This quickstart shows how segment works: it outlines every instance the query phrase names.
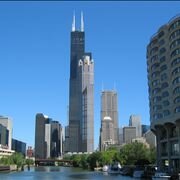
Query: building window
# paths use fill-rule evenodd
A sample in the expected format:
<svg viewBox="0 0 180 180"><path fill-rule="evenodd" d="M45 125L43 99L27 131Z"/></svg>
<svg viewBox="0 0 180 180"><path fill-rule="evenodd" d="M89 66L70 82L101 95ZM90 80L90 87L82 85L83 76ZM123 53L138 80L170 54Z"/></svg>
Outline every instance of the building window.
<svg viewBox="0 0 180 180"><path fill-rule="evenodd" d="M151 59L151 63L153 63L158 60L158 55L154 55Z"/></svg>
<svg viewBox="0 0 180 180"><path fill-rule="evenodd" d="M169 39L171 40L180 35L180 29L177 30L171 34Z"/></svg>
<svg viewBox="0 0 180 180"><path fill-rule="evenodd" d="M152 41L150 45L152 47L159 41L156 39Z"/></svg>
<svg viewBox="0 0 180 180"><path fill-rule="evenodd" d="M164 101L163 100L163 105L166 106L168 106L170 104L168 100Z"/></svg>
<svg viewBox="0 0 180 180"><path fill-rule="evenodd" d="M180 72L180 67L175 68L172 72L172 75L176 75L177 74Z"/></svg>
<svg viewBox="0 0 180 180"><path fill-rule="evenodd" d="M167 74L165 73L161 75L161 81L163 81L167 79Z"/></svg>
<svg viewBox="0 0 180 180"><path fill-rule="evenodd" d="M154 72L152 74L152 78L154 78L158 76L159 76L159 71Z"/></svg>
<svg viewBox="0 0 180 180"><path fill-rule="evenodd" d="M173 92L173 94L179 94L180 92L180 86L179 86L175 88Z"/></svg>
<svg viewBox="0 0 180 180"><path fill-rule="evenodd" d="M160 58L160 63L161 63L165 62L166 58L165 56L164 56Z"/></svg>
<svg viewBox="0 0 180 180"><path fill-rule="evenodd" d="M156 113L158 114L154 114L153 118L156 120L162 118L162 114L160 113Z"/></svg>
<svg viewBox="0 0 180 180"><path fill-rule="evenodd" d="M176 104L180 102L180 96L176 97L174 100L175 105Z"/></svg>
<svg viewBox="0 0 180 180"><path fill-rule="evenodd" d="M164 65L160 67L160 70L163 71L167 69L167 65Z"/></svg>
<svg viewBox="0 0 180 180"><path fill-rule="evenodd" d="M153 110L156 111L160 110L161 108L162 110L162 106L160 105L155 105L154 107L153 105Z"/></svg>
<svg viewBox="0 0 180 180"><path fill-rule="evenodd" d="M154 94L156 94L160 92L160 88L156 88L151 92Z"/></svg>
<svg viewBox="0 0 180 180"><path fill-rule="evenodd" d="M165 45L165 40L163 39L159 41L159 45L162 46L164 43Z"/></svg>
<svg viewBox="0 0 180 180"><path fill-rule="evenodd" d="M151 68L152 71L158 68L159 67L159 63L156 63L152 65Z"/></svg>
<svg viewBox="0 0 180 180"><path fill-rule="evenodd" d="M170 50L171 49L179 45L180 43L180 39L176 39L178 40L173 41L170 46Z"/></svg>
<svg viewBox="0 0 180 180"><path fill-rule="evenodd" d="M180 54L180 48L177 49L176 49L171 53L171 57L173 57L179 54Z"/></svg>
<svg viewBox="0 0 180 180"><path fill-rule="evenodd" d="M168 97L169 96L169 92L167 91L163 92L162 95L163 99L164 97Z"/></svg>
<svg viewBox="0 0 180 180"><path fill-rule="evenodd" d="M175 155L175 156L179 155L180 149L179 151L179 146L178 142L172 142L171 145L171 152L172 154L170 155Z"/></svg>
<svg viewBox="0 0 180 180"><path fill-rule="evenodd" d="M166 82L164 82L161 87L163 89L167 87L168 87L168 83Z"/></svg>
<svg viewBox="0 0 180 180"><path fill-rule="evenodd" d="M159 80L155 80L152 82L152 86L156 86L160 84L160 81Z"/></svg>
<svg viewBox="0 0 180 180"><path fill-rule="evenodd" d="M180 106L179 106L175 108L175 113L176 113L180 112Z"/></svg>
<svg viewBox="0 0 180 180"><path fill-rule="evenodd" d="M180 26L180 20L177 21L170 26L169 31L171 31L179 26Z"/></svg>
<svg viewBox="0 0 180 180"><path fill-rule="evenodd" d="M171 66L175 66L175 65L180 63L180 57L179 57L175 59L174 59L171 64Z"/></svg>
<svg viewBox="0 0 180 180"><path fill-rule="evenodd" d="M159 96L157 96L153 98L153 102L155 103L161 101L161 97Z"/></svg>
<svg viewBox="0 0 180 180"><path fill-rule="evenodd" d="M173 85L180 83L180 76L176 78L173 80Z"/></svg>
<svg viewBox="0 0 180 180"><path fill-rule="evenodd" d="M159 52L160 55L166 52L166 49L165 48L161 48Z"/></svg>
<svg viewBox="0 0 180 180"><path fill-rule="evenodd" d="M165 110L164 109L163 114L164 117L169 115L170 113L170 111L169 110Z"/></svg>
<svg viewBox="0 0 180 180"><path fill-rule="evenodd" d="M150 51L150 55L151 55L157 52L158 51L158 47L156 47L152 48L152 50Z"/></svg>
<svg viewBox="0 0 180 180"><path fill-rule="evenodd" d="M162 38L160 37L164 36L164 31L161 31L158 36L158 38Z"/></svg>

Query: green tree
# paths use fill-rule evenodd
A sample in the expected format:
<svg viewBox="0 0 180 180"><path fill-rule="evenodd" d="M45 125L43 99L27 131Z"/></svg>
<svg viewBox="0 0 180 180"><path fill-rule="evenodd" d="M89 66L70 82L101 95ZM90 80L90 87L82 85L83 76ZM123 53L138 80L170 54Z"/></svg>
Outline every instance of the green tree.
<svg viewBox="0 0 180 180"><path fill-rule="evenodd" d="M30 159L26 159L25 162L25 164L29 166L29 165L33 165L34 164L34 160Z"/></svg>
<svg viewBox="0 0 180 180"><path fill-rule="evenodd" d="M74 167L80 167L81 155L75 154L77 155L72 155L71 158L72 162Z"/></svg>
<svg viewBox="0 0 180 180"><path fill-rule="evenodd" d="M120 150L120 157L119 157L121 161L122 164L125 165L133 165L138 161L143 159L144 160L148 160L149 149L142 143L136 142L132 142L134 143L124 145Z"/></svg>
<svg viewBox="0 0 180 180"><path fill-rule="evenodd" d="M155 164L156 160L156 148L155 147L151 147L149 151L148 158L149 156L149 161L151 164Z"/></svg>
<svg viewBox="0 0 180 180"><path fill-rule="evenodd" d="M87 161L91 170L94 170L94 168L100 166L101 165L102 153L100 151L96 151L98 152L95 152L89 155L87 159Z"/></svg>
<svg viewBox="0 0 180 180"><path fill-rule="evenodd" d="M88 155L84 154L82 154L81 157L80 163L81 167L85 169L88 168L88 162L87 161Z"/></svg>

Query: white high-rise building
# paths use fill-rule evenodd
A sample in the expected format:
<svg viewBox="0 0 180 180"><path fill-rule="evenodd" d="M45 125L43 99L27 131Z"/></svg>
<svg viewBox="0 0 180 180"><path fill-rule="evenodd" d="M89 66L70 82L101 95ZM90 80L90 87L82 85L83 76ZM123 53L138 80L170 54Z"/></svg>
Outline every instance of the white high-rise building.
<svg viewBox="0 0 180 180"><path fill-rule="evenodd" d="M11 150L12 148L12 120L8 117L0 116L0 124L7 128L8 132L9 130L8 139L8 149Z"/></svg>

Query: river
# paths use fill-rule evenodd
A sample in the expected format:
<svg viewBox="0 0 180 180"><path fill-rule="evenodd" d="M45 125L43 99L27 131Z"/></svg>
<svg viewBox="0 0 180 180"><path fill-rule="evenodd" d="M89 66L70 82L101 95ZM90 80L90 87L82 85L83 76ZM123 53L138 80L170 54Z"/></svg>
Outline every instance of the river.
<svg viewBox="0 0 180 180"><path fill-rule="evenodd" d="M64 167L44 166L42 167L30 167L32 168L28 171L26 168L24 171L16 172L6 172L0 173L0 180L54 180L58 179L63 180L70 180L74 179L78 180L89 180L93 179L97 180L101 179L106 180L118 180L116 179L123 180L132 180L133 178L125 176L117 175L109 175L106 173L93 171L89 171L83 170L79 168L65 167Z"/></svg>

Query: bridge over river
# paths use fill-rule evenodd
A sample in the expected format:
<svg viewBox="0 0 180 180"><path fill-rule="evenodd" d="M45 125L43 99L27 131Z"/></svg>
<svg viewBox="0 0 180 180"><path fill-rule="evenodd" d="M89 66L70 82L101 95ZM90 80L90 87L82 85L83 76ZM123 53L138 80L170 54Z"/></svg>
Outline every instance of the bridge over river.
<svg viewBox="0 0 180 180"><path fill-rule="evenodd" d="M72 166L72 161L70 160L56 159L35 159L35 164L36 166L43 165L55 165L57 162L59 164L60 163L66 166Z"/></svg>

